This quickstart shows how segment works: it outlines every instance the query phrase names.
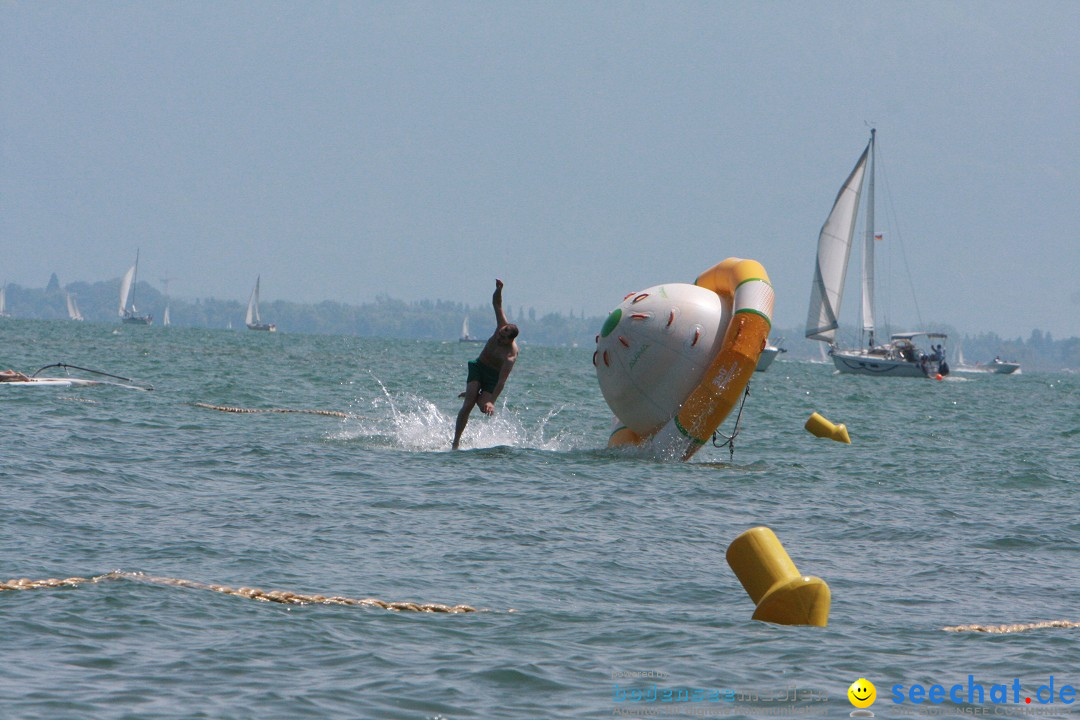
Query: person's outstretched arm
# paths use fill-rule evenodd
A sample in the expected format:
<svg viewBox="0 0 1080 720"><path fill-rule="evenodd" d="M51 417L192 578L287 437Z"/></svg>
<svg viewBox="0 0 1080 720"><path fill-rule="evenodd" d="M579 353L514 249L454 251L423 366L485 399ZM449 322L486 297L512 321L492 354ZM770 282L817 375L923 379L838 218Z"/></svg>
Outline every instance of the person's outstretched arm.
<svg viewBox="0 0 1080 720"><path fill-rule="evenodd" d="M502 307L502 295L503 283L500 279L496 279L496 289L492 297L492 301L497 323L497 328L509 324Z"/></svg>
<svg viewBox="0 0 1080 720"><path fill-rule="evenodd" d="M484 414L491 415L494 413L494 408L495 402L501 393L505 385L507 379L513 367L517 357L516 352L508 357L502 366L497 384L493 391L490 401L484 404L481 409Z"/></svg>

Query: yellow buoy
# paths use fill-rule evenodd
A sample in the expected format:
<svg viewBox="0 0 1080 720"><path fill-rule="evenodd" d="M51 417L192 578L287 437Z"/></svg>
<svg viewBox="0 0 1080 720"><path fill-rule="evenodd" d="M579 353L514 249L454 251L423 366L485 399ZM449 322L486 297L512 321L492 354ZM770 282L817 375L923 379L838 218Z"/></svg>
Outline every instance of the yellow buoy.
<svg viewBox="0 0 1080 720"><path fill-rule="evenodd" d="M813 412L805 424L804 428L817 437L831 439L840 442L850 444L851 442L848 432L844 424L834 424L825 418L817 412Z"/></svg>
<svg viewBox="0 0 1080 720"><path fill-rule="evenodd" d="M726 555L728 563L757 607L752 619L784 625L809 625L823 627L827 625L832 593L826 583L818 577L801 575L773 531L769 527L759 526L743 532L729 545Z"/></svg>

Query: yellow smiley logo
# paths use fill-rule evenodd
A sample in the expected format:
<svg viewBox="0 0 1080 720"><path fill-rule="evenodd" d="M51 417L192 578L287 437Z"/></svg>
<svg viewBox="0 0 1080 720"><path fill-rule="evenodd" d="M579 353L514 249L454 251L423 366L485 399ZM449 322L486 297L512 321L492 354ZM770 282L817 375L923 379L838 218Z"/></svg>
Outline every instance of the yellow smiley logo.
<svg viewBox="0 0 1080 720"><path fill-rule="evenodd" d="M876 699L876 689L874 685L864 678L860 678L848 688L848 697L852 705L858 708L866 708L872 705Z"/></svg>

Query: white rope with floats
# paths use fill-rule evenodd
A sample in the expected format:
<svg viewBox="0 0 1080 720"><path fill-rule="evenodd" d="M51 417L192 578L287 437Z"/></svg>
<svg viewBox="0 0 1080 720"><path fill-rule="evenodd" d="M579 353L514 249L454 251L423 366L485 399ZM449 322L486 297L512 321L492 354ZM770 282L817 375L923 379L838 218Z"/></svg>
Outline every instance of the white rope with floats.
<svg viewBox="0 0 1080 720"><path fill-rule="evenodd" d="M1080 628L1080 623L1066 620L1057 620L1032 623L989 625L973 624L950 626L941 629L947 632L976 632L998 634L1022 632L1032 630L1054 628L1064 628L1073 629Z"/></svg>
<svg viewBox="0 0 1080 720"><path fill-rule="evenodd" d="M418 603L409 601L387 602L374 598L352 598L341 596L327 596L319 594L305 594L279 590L267 591L249 587L234 588L222 585L169 577L153 576L144 573L117 570L105 574L86 578L82 577L56 578L40 580L32 580L25 578L0 581L0 591L51 589L92 584L115 580L132 580L166 586L205 590L261 601L292 605L337 605L367 607L378 607L386 610L425 613L468 613L481 611L474 607L461 604L452 606L438 603Z"/></svg>
<svg viewBox="0 0 1080 720"><path fill-rule="evenodd" d="M250 587L233 588L223 585L170 577L154 576L141 572L116 570L108 573L87 578L83 577L54 578L38 580L23 578L0 581L0 592L7 591L70 588L116 580L130 580L165 586L204 590L261 601L290 605L337 605L363 607L376 607L397 612L440 613L456 614L486 611L467 605L461 604L452 606L438 603L420 603L409 601L388 602L373 598L355 598L317 594L306 594L280 590L267 591ZM993 625L970 624L942 627L945 632L978 632L992 634L1002 634L1054 628L1080 629L1080 623L1066 620Z"/></svg>
<svg viewBox="0 0 1080 720"><path fill-rule="evenodd" d="M188 403L195 407L203 408L223 412L243 414L268 413L287 413L310 414L342 418L355 417L347 413L339 411L330 410L308 409L270 408L247 408L215 405L199 402Z"/></svg>

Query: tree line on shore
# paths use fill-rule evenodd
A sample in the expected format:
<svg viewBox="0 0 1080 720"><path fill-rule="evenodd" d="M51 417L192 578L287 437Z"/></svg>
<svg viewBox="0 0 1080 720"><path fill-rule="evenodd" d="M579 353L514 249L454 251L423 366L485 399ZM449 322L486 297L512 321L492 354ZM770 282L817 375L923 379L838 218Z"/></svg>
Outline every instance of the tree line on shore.
<svg viewBox="0 0 1080 720"><path fill-rule="evenodd" d="M495 327L490 306L471 307L462 303L442 300L404 301L380 295L375 300L353 305L328 300L310 305L281 300L260 303L263 320L275 323L281 332L456 341L460 337L464 318L468 318L472 335L484 340ZM987 362L996 357L1021 363L1024 369L1052 371L1080 368L1080 337L1054 341L1050 333L1035 329L1028 338L1005 339L991 332L963 336L953 327L937 325L929 329L948 333L951 345L950 358L955 358L956 348L962 347L966 362ZM15 317L42 319L67 319L67 294L74 295L85 321L118 323L118 281L74 282L62 287L54 273L45 289L8 285L6 289L7 313ZM168 304L172 324L178 327L243 328L246 305L235 300L168 298L148 283L140 282L135 290L140 313L151 313L158 324ZM555 313L537 314L534 308L508 307L510 320L520 325L523 342L540 345L591 347L605 317ZM785 360L820 360L820 343L803 339L801 328L773 329L773 339L786 349Z"/></svg>

